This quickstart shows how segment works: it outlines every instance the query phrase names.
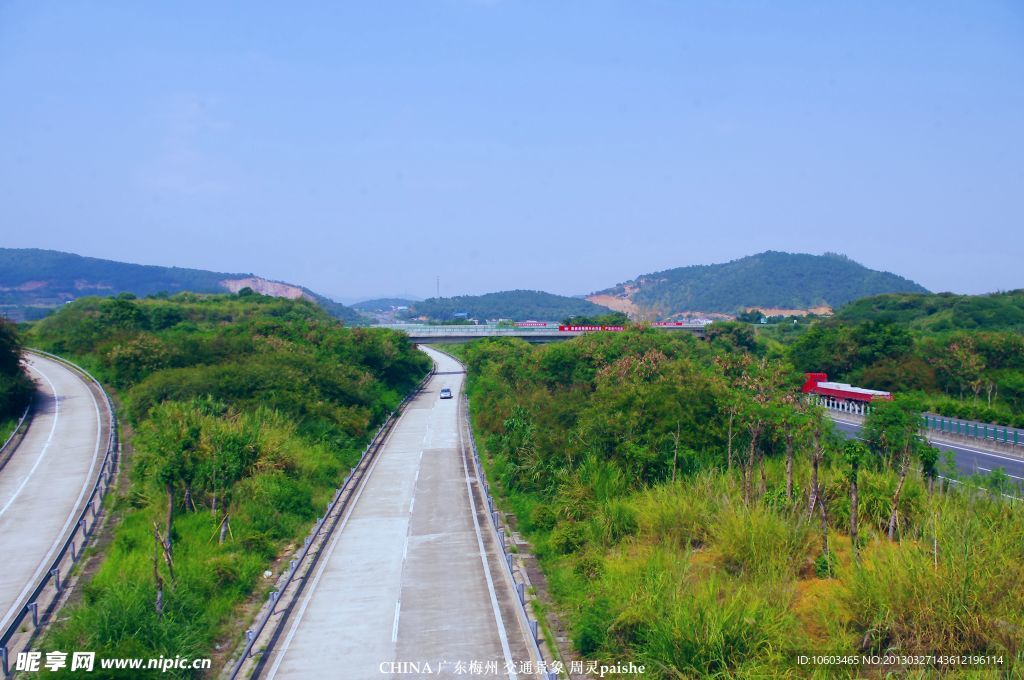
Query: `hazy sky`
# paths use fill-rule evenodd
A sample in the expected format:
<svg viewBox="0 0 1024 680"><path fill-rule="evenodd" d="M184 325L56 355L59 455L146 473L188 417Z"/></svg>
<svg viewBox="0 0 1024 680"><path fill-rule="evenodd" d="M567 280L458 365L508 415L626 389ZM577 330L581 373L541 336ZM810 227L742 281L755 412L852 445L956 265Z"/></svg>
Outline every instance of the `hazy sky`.
<svg viewBox="0 0 1024 680"><path fill-rule="evenodd" d="M299 283L343 300L398 293L433 295L437 273L444 296L525 287L569 294L589 292L644 273L681 265L724 261L767 249L844 253L865 264L909 276L931 289L975 292L1024 287L1024 4L1018 1L872 2L410 0L350 2L0 2L0 246L52 248L125 261L248 272Z"/></svg>

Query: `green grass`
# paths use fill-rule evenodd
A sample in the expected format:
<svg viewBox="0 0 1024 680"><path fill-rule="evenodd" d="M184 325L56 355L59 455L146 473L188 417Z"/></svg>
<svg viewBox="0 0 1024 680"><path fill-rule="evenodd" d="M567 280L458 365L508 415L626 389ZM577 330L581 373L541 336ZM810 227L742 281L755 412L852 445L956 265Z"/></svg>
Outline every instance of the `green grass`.
<svg viewBox="0 0 1024 680"><path fill-rule="evenodd" d="M14 431L18 423L18 419L5 419L0 421L0 445L7 441Z"/></svg>
<svg viewBox="0 0 1024 680"><path fill-rule="evenodd" d="M884 536L894 479L892 473L862 472L860 518L864 546L860 563L855 563L845 531L850 515L842 470L826 465L822 472L830 502L834 579L814 571L821 548L819 523L805 518L805 497L788 504L781 493L784 472L780 460L768 460L768 495L748 506L743 503L738 476L711 469L678 481L613 495L580 520L559 518L558 500L507 489L500 481L506 462L489 453L484 465L503 507L517 513L523 533L533 543L557 607L567 613L573 644L583 657L607 662L629 660L648 665L650 677L805 677L795 663L796 654L810 652L1000 653L1012 668L1024 665L1024 592L1017 586L1024 578L1024 508L953 491L929 496L920 477L911 475L900 509L905 533L901 543L892 543ZM797 486L807 483L808 465L798 465ZM937 537L938 567L932 549ZM817 677L836 677L821 669Z"/></svg>

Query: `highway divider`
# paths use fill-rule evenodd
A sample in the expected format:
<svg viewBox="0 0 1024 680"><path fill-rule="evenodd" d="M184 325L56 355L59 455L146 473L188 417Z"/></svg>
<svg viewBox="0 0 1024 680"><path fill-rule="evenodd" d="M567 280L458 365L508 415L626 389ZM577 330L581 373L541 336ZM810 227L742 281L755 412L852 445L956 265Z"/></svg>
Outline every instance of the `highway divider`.
<svg viewBox="0 0 1024 680"><path fill-rule="evenodd" d="M279 579L275 589L271 591L252 628L245 631L244 643L240 654L222 676L234 680L251 668L250 678L258 678L268 659L306 585L339 521L367 474L373 462L408 402L421 392L436 370L436 365L390 414L364 449L357 464L349 473L328 504L324 515L318 518L307 537L299 554L291 560L288 569ZM262 639L266 643L257 653L253 651Z"/></svg>
<svg viewBox="0 0 1024 680"><path fill-rule="evenodd" d="M27 650L52 617L64 599L68 579L94 533L96 527L102 517L102 501L115 479L120 459L120 446L115 408L109 396L98 380L83 368L59 356L39 350L32 349L27 351L61 363L77 373L96 388L105 400L109 417L106 449L92 489L77 518L76 523L59 551L24 602L18 613L0 633L0 672L5 679L11 676L10 661L18 652ZM33 622L30 630L20 630L28 618Z"/></svg>

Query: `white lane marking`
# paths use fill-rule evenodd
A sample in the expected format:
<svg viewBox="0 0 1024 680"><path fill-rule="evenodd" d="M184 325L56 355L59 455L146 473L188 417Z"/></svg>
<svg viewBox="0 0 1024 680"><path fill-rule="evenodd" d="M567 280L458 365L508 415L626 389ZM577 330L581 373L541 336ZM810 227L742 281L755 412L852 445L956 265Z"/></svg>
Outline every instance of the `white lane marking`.
<svg viewBox="0 0 1024 680"><path fill-rule="evenodd" d="M976 454L1024 464L1024 458L1008 457L989 452L961 446L941 441L934 442L945 447L958 450ZM862 427L861 423L844 420L837 418L832 418L833 421L858 427L858 429Z"/></svg>
<svg viewBox="0 0 1024 680"><path fill-rule="evenodd" d="M415 496L414 496L410 499L409 514L412 515L413 513L414 504L415 500Z"/></svg>
<svg viewBox="0 0 1024 680"><path fill-rule="evenodd" d="M1024 477L1020 477L1012 474L1007 473L1006 471L999 468L1006 476L1016 479L1024 481ZM977 466L978 469L985 472L991 473L993 470L988 468L980 467L982 466Z"/></svg>
<svg viewBox="0 0 1024 680"><path fill-rule="evenodd" d="M5 505L0 510L0 517L6 512L20 495L48 452L59 422L60 412L59 396L54 385L47 375L30 363L28 366L31 370L39 374L48 384L53 395L54 411L54 416L49 434L39 455L25 477L21 482Z"/></svg>
<svg viewBox="0 0 1024 680"><path fill-rule="evenodd" d="M508 671L509 680L518 680L508 641L500 609L498 604L493 581L488 564L480 527L476 514L476 507L470 480L470 475L466 460L465 442L462 436L462 427L460 422L458 428L460 443L462 451L462 460L471 514L478 544L479 553L495 619L502 649Z"/></svg>
<svg viewBox="0 0 1024 680"><path fill-rule="evenodd" d="M398 629L400 616L401 602L400 598L396 603L395 607L395 611L392 634L392 642L397 642Z"/></svg>
<svg viewBox="0 0 1024 680"><path fill-rule="evenodd" d="M14 614L15 609L27 594L38 582L42 572L49 567L52 557L65 535L76 514L92 478L96 463L98 459L101 440L102 424L99 405L91 386L70 369L64 369L76 379L86 386L87 391L93 400L97 423L95 448L91 463L78 496L64 524L50 548L39 564L32 577L19 594L11 608L0 622L0 630L4 627ZM53 428L47 441L47 447L53 435L59 410L59 404L55 387L48 377L39 369L35 365L35 359L29 365L31 369L36 371L46 380L54 394L55 410L55 416Z"/></svg>

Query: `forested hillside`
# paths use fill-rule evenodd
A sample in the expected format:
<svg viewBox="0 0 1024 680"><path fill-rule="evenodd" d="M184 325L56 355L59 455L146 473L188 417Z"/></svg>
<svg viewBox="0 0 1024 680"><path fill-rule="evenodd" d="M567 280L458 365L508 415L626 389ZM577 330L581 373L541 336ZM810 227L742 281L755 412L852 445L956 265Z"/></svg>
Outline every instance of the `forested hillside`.
<svg viewBox="0 0 1024 680"><path fill-rule="evenodd" d="M361 323L361 317L351 309L302 287L264 280L251 274L227 273L184 268L141 265L81 256L52 250L0 248L0 308L10 317L19 320L40 318L66 302L89 295L112 296L125 292L141 296L183 292L214 293L235 292L245 286L266 288L266 292L285 297L305 297L318 303L332 315L351 324Z"/></svg>
<svg viewBox="0 0 1024 680"><path fill-rule="evenodd" d="M357 458L369 435L427 370L430 361L400 334L382 330L344 328L314 304L250 294L206 296L184 293L167 298L135 299L129 296L77 300L34 326L28 337L33 344L79 361L116 392L130 446L125 468L130 480L116 495L111 506L118 523L97 571L85 586L83 599L63 612L46 648L91 650L104 657L210 657L219 638L233 644L240 632L228 628L240 603L261 586L261 574L304 534Z"/></svg>
<svg viewBox="0 0 1024 680"><path fill-rule="evenodd" d="M929 294L888 294L869 297L854 301L840 309L836 315L839 320L856 323L870 321L899 324L922 330L936 332L963 330L1013 330L1024 333L1024 289L986 295L958 295L951 293Z"/></svg>
<svg viewBox="0 0 1024 680"><path fill-rule="evenodd" d="M515 290L474 296L459 296L448 298L432 298L411 304L409 316L425 316L434 320L450 320L458 313L467 313L469 317L481 320L492 319L533 320L556 321L575 316L596 316L608 313L608 308L580 299L531 290Z"/></svg>
<svg viewBox="0 0 1024 680"><path fill-rule="evenodd" d="M416 304L416 300L401 298L378 298L362 301L351 305L352 308L362 312L371 312L388 311L394 307L405 307Z"/></svg>
<svg viewBox="0 0 1024 680"><path fill-rule="evenodd" d="M688 311L735 313L749 307L803 310L824 306L834 308L865 296L891 292L927 292L923 287L898 275L872 270L841 255L834 254L816 255L768 251L722 264L700 265L676 268L641 276L598 293L617 296L634 304L641 312L666 317Z"/></svg>
<svg viewBox="0 0 1024 680"><path fill-rule="evenodd" d="M1024 661L1024 592L1016 586L1024 576L1024 505L1005 503L992 479L987 493L940 485L937 474L956 476L918 436L915 404L901 400L879 405L864 427L866 444L836 436L821 410L795 399L800 377L790 364L749 352L727 332L708 343L650 330L590 335L554 345L534 346L512 339L484 339L455 350L467 360L472 414L487 472L504 508L516 512L518 530L529 540L576 651L588 660L642 662L651 678L742 677L862 677L864 669L799 667L798 654L988 654L1001 656L1003 677L1017 677Z"/></svg>

